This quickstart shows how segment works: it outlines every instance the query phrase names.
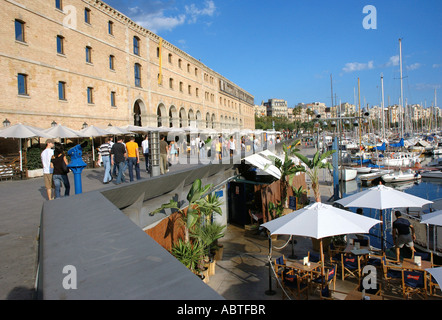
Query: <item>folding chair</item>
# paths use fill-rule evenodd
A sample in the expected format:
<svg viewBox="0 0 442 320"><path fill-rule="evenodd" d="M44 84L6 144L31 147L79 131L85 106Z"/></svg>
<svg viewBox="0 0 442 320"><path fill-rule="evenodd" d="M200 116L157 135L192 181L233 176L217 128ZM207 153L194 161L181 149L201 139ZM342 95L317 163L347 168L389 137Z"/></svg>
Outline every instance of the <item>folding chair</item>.
<svg viewBox="0 0 442 320"><path fill-rule="evenodd" d="M329 246L328 251L330 262L333 265L341 262L341 254L345 248L346 247L340 246L336 246L332 241Z"/></svg>
<svg viewBox="0 0 442 320"><path fill-rule="evenodd" d="M345 280L346 277L352 276L359 279L361 278L361 264L362 256L360 255L355 255L349 254L347 255L341 254L341 264L342 280Z"/></svg>
<svg viewBox="0 0 442 320"><path fill-rule="evenodd" d="M299 299L301 298L301 294L305 294L307 300L308 300L309 288L309 275L307 274L302 275L298 274L295 274L293 270L291 270L283 274L283 279L282 283L283 285L283 289ZM284 292L283 297L284 299Z"/></svg>
<svg viewBox="0 0 442 320"><path fill-rule="evenodd" d="M324 276L320 275L316 278L312 279L311 284L317 287L321 287L321 289L328 287L332 284L333 284L333 290L335 290L337 273L337 265L334 265L334 266L330 268L326 268Z"/></svg>
<svg viewBox="0 0 442 320"><path fill-rule="evenodd" d="M382 260L383 279L387 282L387 287L389 288L392 282L397 282L399 283L402 277L402 271L400 267L396 267L393 265L389 264L385 255L383 255Z"/></svg>
<svg viewBox="0 0 442 320"><path fill-rule="evenodd" d="M412 271L402 270L402 290L404 298L409 299L413 295L417 294L420 297L426 299L428 298L427 291L427 284L426 271L423 272L419 271Z"/></svg>

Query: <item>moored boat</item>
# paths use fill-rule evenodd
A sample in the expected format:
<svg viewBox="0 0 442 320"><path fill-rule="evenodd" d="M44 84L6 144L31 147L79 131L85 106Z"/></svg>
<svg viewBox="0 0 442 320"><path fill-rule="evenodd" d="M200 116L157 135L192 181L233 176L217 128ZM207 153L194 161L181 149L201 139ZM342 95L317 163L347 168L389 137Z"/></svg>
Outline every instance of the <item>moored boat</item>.
<svg viewBox="0 0 442 320"><path fill-rule="evenodd" d="M400 170L393 173L387 174L382 176L382 181L383 179L385 183L391 183L408 181L412 181L421 179L421 175L418 173L410 169L409 169L404 172Z"/></svg>

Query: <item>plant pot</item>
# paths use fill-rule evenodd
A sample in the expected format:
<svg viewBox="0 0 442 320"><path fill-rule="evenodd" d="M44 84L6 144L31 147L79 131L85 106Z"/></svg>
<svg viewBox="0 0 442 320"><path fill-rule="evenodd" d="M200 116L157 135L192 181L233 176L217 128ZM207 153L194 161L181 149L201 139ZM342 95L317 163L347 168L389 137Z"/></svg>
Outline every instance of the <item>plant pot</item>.
<svg viewBox="0 0 442 320"><path fill-rule="evenodd" d="M213 261L209 263L208 270L208 275L210 276L215 275L216 260L213 260Z"/></svg>
<svg viewBox="0 0 442 320"><path fill-rule="evenodd" d="M218 245L218 249L215 252L214 258L213 259L217 261L221 261L223 257L223 245Z"/></svg>

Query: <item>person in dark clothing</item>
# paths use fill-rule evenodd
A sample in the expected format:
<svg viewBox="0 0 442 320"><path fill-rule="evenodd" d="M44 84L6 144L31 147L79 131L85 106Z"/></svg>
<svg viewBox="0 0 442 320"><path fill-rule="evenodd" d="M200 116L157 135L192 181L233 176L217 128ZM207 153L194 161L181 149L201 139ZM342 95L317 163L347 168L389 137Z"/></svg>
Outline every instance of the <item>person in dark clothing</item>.
<svg viewBox="0 0 442 320"><path fill-rule="evenodd" d="M57 145L54 150L54 154L51 160L51 168L53 168L53 180L55 188L55 198L60 198L61 185L63 184L65 188L65 192L64 197L69 196L70 192L70 184L69 179L67 175L68 172L67 167L68 162L61 146Z"/></svg>
<svg viewBox="0 0 442 320"><path fill-rule="evenodd" d="M399 261L400 255L400 249L406 244L412 251L412 256L414 257L415 248L413 243L416 239L415 230L413 226L407 219L401 218L401 214L399 210L395 212L396 219L393 223L393 234L392 232L394 242L396 247L397 261Z"/></svg>
<svg viewBox="0 0 442 320"><path fill-rule="evenodd" d="M127 157L127 153L125 145L123 143L123 138L119 137L116 143L112 146L111 153L111 163L112 165L116 164L119 168L116 183L117 185L125 181L123 174L125 168L125 164Z"/></svg>

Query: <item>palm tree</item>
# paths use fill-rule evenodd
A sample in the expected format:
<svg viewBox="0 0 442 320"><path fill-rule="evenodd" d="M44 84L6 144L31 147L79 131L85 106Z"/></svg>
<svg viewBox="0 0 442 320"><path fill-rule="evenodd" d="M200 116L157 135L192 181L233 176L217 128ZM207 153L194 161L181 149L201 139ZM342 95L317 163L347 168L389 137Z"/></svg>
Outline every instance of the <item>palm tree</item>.
<svg viewBox="0 0 442 320"><path fill-rule="evenodd" d="M310 160L305 156L297 152L292 152L296 156L305 164L306 168L305 172L306 172L310 179L312 184L312 188L316 202L321 202L321 196L319 188L319 169L327 168L331 170L332 166L330 163L323 161L337 150L331 150L326 152L321 155L319 149L315 154L312 160Z"/></svg>

